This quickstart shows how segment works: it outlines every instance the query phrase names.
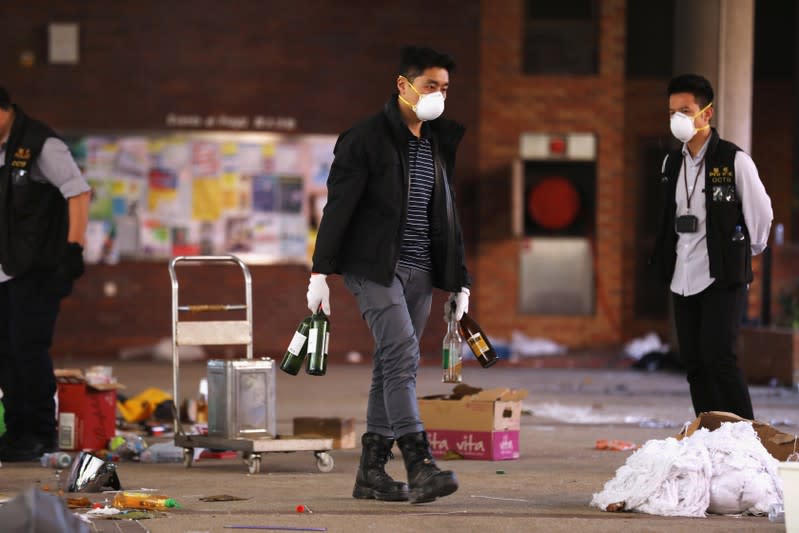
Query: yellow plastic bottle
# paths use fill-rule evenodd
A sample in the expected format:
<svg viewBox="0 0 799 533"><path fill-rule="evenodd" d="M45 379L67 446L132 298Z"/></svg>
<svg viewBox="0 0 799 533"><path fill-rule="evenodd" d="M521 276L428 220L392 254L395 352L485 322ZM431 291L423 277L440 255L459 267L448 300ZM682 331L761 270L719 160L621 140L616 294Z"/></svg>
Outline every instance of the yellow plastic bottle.
<svg viewBox="0 0 799 533"><path fill-rule="evenodd" d="M126 491L117 493L113 501L113 506L120 509L131 509L164 510L180 507L178 503L172 498L162 495L140 492L130 492Z"/></svg>

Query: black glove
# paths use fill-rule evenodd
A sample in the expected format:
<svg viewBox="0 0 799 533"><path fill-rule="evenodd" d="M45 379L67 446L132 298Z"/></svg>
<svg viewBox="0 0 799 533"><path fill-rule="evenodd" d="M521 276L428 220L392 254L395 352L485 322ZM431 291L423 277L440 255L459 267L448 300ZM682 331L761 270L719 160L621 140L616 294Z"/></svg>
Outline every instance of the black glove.
<svg viewBox="0 0 799 533"><path fill-rule="evenodd" d="M82 276L84 272L83 247L79 243L71 242L68 243L64 260L63 268L70 280L75 280Z"/></svg>

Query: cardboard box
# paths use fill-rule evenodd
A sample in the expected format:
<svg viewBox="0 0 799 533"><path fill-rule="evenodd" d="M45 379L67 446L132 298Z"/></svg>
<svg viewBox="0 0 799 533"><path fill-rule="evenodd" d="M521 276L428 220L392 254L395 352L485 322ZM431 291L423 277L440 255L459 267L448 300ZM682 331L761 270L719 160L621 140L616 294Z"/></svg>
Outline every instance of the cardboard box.
<svg viewBox="0 0 799 533"><path fill-rule="evenodd" d="M60 448L65 450L104 449L115 433L116 401L116 390L122 386L115 383L89 384L80 370L56 370L58 393L58 408L59 426L58 435Z"/></svg>
<svg viewBox="0 0 799 533"><path fill-rule="evenodd" d="M440 397L418 399L420 416L426 428L471 431L499 431L520 430L521 402L528 394L526 390L513 390L506 388L495 388L485 390L457 399L440 398Z"/></svg>
<svg viewBox="0 0 799 533"><path fill-rule="evenodd" d="M756 420L750 421L732 413L717 411L703 412L682 432L676 436L678 440L690 435L700 428L706 428L711 431L719 428L723 422L735 422L746 421L751 422L763 445L772 456L781 461L785 461L789 455L799 448L796 442L798 436L781 432L768 424Z"/></svg>
<svg viewBox="0 0 799 533"><path fill-rule="evenodd" d="M431 448L434 457L454 458L459 457L464 459L481 460L508 460L519 459L519 430L495 431L471 431L426 429Z"/></svg>
<svg viewBox="0 0 799 533"><path fill-rule="evenodd" d="M465 459L496 460L518 459L520 446L519 441L522 400L528 394L526 390L512 390L505 387L483 390L454 399L449 397L431 397L419 399L419 411L431 444L431 449L435 457L445 457L455 454Z"/></svg>
<svg viewBox="0 0 799 533"><path fill-rule="evenodd" d="M293 436L303 438L303 437L314 438L333 438L333 449L346 448L355 448L357 441L353 418L341 418L297 417L293 419Z"/></svg>

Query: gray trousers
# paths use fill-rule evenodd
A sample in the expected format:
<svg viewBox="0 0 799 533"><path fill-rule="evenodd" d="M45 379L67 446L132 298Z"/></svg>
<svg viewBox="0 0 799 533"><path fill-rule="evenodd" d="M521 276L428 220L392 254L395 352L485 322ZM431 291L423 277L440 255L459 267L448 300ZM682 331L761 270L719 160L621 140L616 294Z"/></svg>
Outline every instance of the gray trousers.
<svg viewBox="0 0 799 533"><path fill-rule="evenodd" d="M419 343L430 312L432 296L432 282L431 273L399 266L390 288L354 275L345 274L344 279L346 287L357 299L360 311L375 340L372 377L367 410L367 431L391 438L398 438L410 433L423 431L423 425L419 417L416 393L416 379L420 356Z"/></svg>

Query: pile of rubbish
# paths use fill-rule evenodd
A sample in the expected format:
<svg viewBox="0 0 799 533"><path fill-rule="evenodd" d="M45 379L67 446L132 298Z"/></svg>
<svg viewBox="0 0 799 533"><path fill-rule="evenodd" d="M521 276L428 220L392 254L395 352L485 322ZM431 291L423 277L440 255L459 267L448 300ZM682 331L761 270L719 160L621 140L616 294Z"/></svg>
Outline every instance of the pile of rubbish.
<svg viewBox="0 0 799 533"><path fill-rule="evenodd" d="M594 494L590 505L606 511L632 511L665 516L704 517L708 513L766 515L773 505L783 505L783 486L778 471L779 461L769 453L761 442L751 422L723 422L718 429L699 428L690 435L680 440L673 438L648 441L628 458L627 462L617 470L615 477L607 482L601 492Z"/></svg>

